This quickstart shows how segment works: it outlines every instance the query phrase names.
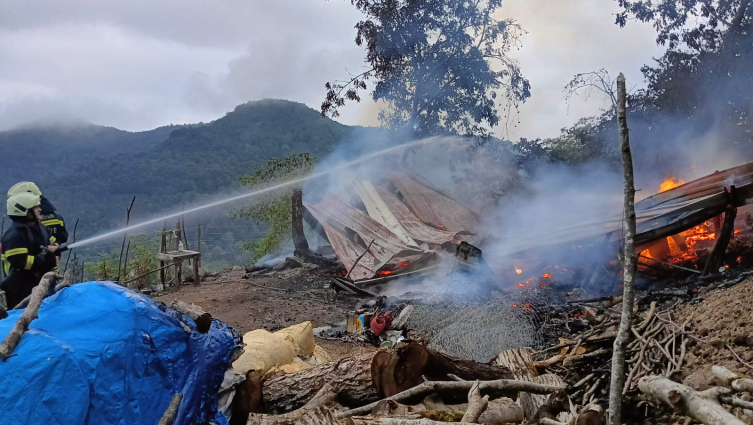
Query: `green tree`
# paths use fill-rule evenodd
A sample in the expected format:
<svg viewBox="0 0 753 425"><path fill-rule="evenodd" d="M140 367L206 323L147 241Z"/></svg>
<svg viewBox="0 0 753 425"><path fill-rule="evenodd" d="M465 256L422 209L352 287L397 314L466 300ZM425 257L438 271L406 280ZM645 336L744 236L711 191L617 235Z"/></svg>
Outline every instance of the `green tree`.
<svg viewBox="0 0 753 425"><path fill-rule="evenodd" d="M284 188L275 190L264 195L252 205L233 210L230 215L237 218L250 218L268 226L267 232L262 238L244 243L244 248L250 252L252 263L266 255L276 253L291 240L291 216L292 212L291 197L293 190L301 186L292 185ZM256 189L303 177L311 172L317 161L307 153L301 153L288 156L280 159L276 158L269 159L266 164L249 175L241 177L239 181L242 185Z"/></svg>
<svg viewBox="0 0 753 425"><path fill-rule="evenodd" d="M110 280L116 278L118 266L118 257L113 253L100 253L98 260L95 262L90 262L85 264L85 276L92 277L97 280Z"/></svg>
<svg viewBox="0 0 753 425"><path fill-rule="evenodd" d="M503 0L470 1L464 0L351 0L352 4L367 17L356 25L356 44L366 48L367 70L349 79L326 84L327 94L321 106L321 115L338 116L338 110L347 100L360 102L362 92L368 88L367 83L374 81L371 97L388 105L380 113L380 119L385 126L396 129L407 129L419 136L438 134L488 135L491 129L499 124L501 114L497 101L505 102L503 118L508 122L520 104L530 96L530 83L523 77L517 62L508 56L510 49L519 47L520 26L512 20L498 20L494 18Z"/></svg>

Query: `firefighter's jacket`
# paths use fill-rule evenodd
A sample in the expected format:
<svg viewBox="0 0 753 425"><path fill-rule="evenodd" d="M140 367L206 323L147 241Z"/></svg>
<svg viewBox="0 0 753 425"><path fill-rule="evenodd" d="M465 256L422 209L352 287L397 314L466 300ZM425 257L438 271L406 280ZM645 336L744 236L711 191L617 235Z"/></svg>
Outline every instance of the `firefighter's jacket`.
<svg viewBox="0 0 753 425"><path fill-rule="evenodd" d="M55 238L58 244L62 244L68 242L68 233L66 229L63 217L59 214L58 214L53 205L48 199L42 196L40 205L41 211L41 222L47 229L49 235Z"/></svg>
<svg viewBox="0 0 753 425"><path fill-rule="evenodd" d="M57 265L57 259L54 253L48 252L45 248L49 245L55 244L55 238L49 235L45 226L27 223L25 217L12 217L13 222L2 238L2 260L6 277L0 285L0 289L5 290L8 307L12 308L22 300L31 294L32 289L39 284L42 276L46 273L54 270Z"/></svg>

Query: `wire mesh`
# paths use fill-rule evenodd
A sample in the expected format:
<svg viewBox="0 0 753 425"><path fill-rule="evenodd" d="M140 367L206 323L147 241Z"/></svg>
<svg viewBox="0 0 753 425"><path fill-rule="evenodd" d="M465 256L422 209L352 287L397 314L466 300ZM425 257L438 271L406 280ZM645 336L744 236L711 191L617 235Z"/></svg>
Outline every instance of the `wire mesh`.
<svg viewBox="0 0 753 425"><path fill-rule="evenodd" d="M552 311L546 292L534 289L517 291L502 294L496 293L490 298L487 291L485 296L480 296L479 291L472 291L468 288L483 288L482 284L461 279L445 285L433 286L431 292L414 293L403 295L403 303L414 304L414 310L408 321L408 328L425 334L429 339L429 347L455 357L482 362L487 362L496 357L501 351L521 347L544 348L547 344L547 334L548 322L556 313Z"/></svg>

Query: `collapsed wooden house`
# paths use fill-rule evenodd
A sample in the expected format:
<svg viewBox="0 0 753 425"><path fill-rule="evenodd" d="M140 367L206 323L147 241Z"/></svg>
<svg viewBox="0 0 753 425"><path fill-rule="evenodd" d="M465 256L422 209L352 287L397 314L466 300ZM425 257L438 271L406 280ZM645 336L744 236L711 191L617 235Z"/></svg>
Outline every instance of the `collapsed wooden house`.
<svg viewBox="0 0 753 425"><path fill-rule="evenodd" d="M477 244L481 236L476 233L479 221L479 214L460 202L443 193L420 177L405 170L389 172L381 185L365 180L351 181L347 189L353 199L350 203L329 192L317 203L303 202L304 218L314 231L331 245L335 253L347 270L347 277L355 281L381 276L406 273L424 268L439 261L437 252L444 250L454 252L455 246L465 241Z"/></svg>
<svg viewBox="0 0 753 425"><path fill-rule="evenodd" d="M386 172L386 177L379 183L363 180L348 182L348 200L329 193L316 203L302 202L303 217L313 230L329 243L346 270L347 278L356 282L382 276L406 274L441 262L440 252L455 252L462 241L481 247L492 239L481 230L481 219L478 213L440 190L421 177L406 170ZM679 256L673 263L680 263L681 255L695 239L688 232L701 235L711 246L706 254L709 258L705 273L716 271L723 265L722 257L734 232L737 209L749 204L753 195L753 162L699 178L636 202L637 225L636 246L644 265L652 260L658 263L669 261L669 256ZM588 220L541 235L500 235L495 242L503 240L505 249L501 256L512 255L546 246L584 243L594 245L617 243L624 237L623 218L619 207L605 212L596 220ZM714 228L709 230L706 221L716 219Z"/></svg>

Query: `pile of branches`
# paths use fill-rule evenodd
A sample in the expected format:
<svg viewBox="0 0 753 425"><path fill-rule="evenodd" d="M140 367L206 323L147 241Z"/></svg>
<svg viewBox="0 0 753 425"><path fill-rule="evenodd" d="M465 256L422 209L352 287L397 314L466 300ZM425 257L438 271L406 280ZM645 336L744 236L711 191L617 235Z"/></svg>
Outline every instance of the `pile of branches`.
<svg viewBox="0 0 753 425"><path fill-rule="evenodd" d="M720 386L699 392L679 383L682 379L682 371L688 349L696 344L712 344L707 339L693 333L689 327L690 317L680 324L673 316L673 305L661 309L652 301L646 310L636 315L631 327L631 338L626 349L626 380L622 391L626 411L634 422L646 419L636 416L645 411L644 405L671 407L674 411L705 424L744 424L729 412L735 408L740 409L737 413L753 419L753 403L749 402L753 389L753 381L735 374L720 366L715 366L712 370ZM619 307L621 297L606 300L602 305L586 305L590 312L599 311L590 320L595 323L590 329L570 338L561 338L559 344L534 354L538 360L531 363L537 370L563 377L568 386L567 395L576 403L576 410L595 405L606 408L607 404L613 347L619 324ZM731 397L734 392L740 393L741 397Z"/></svg>
<svg viewBox="0 0 753 425"><path fill-rule="evenodd" d="M538 380L521 377L498 358L488 364L454 358L413 342L399 344L395 349L363 353L335 362L322 364L312 368L266 380L250 371L236 394L231 424L384 424L427 425L442 423L498 423L561 424L557 416L567 415L566 423L574 420L578 415L568 397L566 385L560 380L551 377ZM602 412L596 407L594 412L601 420Z"/></svg>

